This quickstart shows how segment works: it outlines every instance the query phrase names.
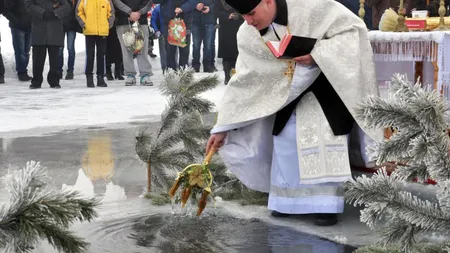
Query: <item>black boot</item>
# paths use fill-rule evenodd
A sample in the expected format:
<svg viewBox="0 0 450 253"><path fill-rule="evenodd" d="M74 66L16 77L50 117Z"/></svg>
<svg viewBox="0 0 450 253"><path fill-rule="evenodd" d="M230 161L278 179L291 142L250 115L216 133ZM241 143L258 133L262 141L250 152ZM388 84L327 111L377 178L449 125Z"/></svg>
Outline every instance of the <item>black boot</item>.
<svg viewBox="0 0 450 253"><path fill-rule="evenodd" d="M74 79L74 75L73 71L67 71L67 73L65 77L65 80L73 80Z"/></svg>
<svg viewBox="0 0 450 253"><path fill-rule="evenodd" d="M110 63L109 65L106 66L106 76L107 80L111 81L115 79L114 78L112 74L111 67Z"/></svg>
<svg viewBox="0 0 450 253"><path fill-rule="evenodd" d="M4 75L0 75L0 84L4 84L5 82Z"/></svg>
<svg viewBox="0 0 450 253"><path fill-rule="evenodd" d="M87 87L90 88L94 88L95 86L94 82L93 77L92 75L88 75L86 76L87 82Z"/></svg>
<svg viewBox="0 0 450 253"><path fill-rule="evenodd" d="M118 80L124 80L124 78L121 72L120 66L116 67L115 68L115 78Z"/></svg>
<svg viewBox="0 0 450 253"><path fill-rule="evenodd" d="M316 214L315 223L315 225L320 226L332 226L336 224L337 224L338 220L337 214L334 214L330 213L328 214Z"/></svg>
<svg viewBox="0 0 450 253"><path fill-rule="evenodd" d="M224 84L227 85L231 77L231 66L230 62L226 61L223 62L223 66L225 77L225 79Z"/></svg>
<svg viewBox="0 0 450 253"><path fill-rule="evenodd" d="M104 77L102 76L97 76L97 87L107 87L107 85L104 80Z"/></svg>
<svg viewBox="0 0 450 253"><path fill-rule="evenodd" d="M289 214L281 213L276 211L272 211L271 214L273 217L281 218L282 217L288 217L291 215Z"/></svg>

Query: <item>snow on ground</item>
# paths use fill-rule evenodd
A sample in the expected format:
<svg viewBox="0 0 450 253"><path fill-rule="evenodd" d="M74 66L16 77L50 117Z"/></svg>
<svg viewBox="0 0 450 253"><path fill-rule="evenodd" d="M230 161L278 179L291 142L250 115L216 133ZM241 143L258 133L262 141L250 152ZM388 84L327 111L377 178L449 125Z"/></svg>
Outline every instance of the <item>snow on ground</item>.
<svg viewBox="0 0 450 253"><path fill-rule="evenodd" d="M62 89L56 90L50 89L45 80L40 90L29 90L30 83L19 82L16 78L14 55L10 31L6 18L0 17L1 45L6 71L6 84L0 85L0 137L15 135L33 135L85 127L144 121L158 121L160 113L165 109L166 99L158 92L158 86L162 78L162 73L160 65L160 58L151 59L154 71L153 80L156 86L150 87L135 86L126 88L123 81L107 81L109 88L88 89L85 84L85 77L83 73L85 61L84 35L77 34L75 47L77 52L75 63L75 79L69 81L61 80ZM216 103L221 99L225 88L223 84L223 72L216 72L221 81L219 87L204 94L205 97ZM155 40L155 53L159 56L158 44ZM29 74L32 74L31 56L30 55ZM218 69L222 69L220 61L216 61ZM48 69L48 63L43 73L45 78ZM201 73L196 75L200 77L207 75ZM67 52L65 52L65 63L67 58Z"/></svg>

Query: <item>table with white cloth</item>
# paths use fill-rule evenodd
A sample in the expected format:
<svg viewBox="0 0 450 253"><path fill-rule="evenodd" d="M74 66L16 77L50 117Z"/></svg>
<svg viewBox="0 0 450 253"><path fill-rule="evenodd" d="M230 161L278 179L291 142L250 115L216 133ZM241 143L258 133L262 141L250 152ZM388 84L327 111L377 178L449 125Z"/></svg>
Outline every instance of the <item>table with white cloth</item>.
<svg viewBox="0 0 450 253"><path fill-rule="evenodd" d="M430 89L436 89L448 99L450 96L450 32L435 31L427 32L403 32L405 33L393 32L370 31L369 36L375 57L377 78L380 85L380 92L382 96L386 95L389 83L394 73L407 74L408 79L414 82L419 78L424 87Z"/></svg>

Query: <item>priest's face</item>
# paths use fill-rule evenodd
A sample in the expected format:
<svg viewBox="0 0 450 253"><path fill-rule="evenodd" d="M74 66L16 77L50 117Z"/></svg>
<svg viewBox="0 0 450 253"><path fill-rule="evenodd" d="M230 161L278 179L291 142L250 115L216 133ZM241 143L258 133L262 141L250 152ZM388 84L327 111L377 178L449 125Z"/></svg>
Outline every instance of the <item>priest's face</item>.
<svg viewBox="0 0 450 253"><path fill-rule="evenodd" d="M276 13L276 9L275 0L262 0L253 10L248 13L243 15L243 17L247 23L248 24L253 26L259 30L265 29L265 28L269 27L275 18Z"/></svg>

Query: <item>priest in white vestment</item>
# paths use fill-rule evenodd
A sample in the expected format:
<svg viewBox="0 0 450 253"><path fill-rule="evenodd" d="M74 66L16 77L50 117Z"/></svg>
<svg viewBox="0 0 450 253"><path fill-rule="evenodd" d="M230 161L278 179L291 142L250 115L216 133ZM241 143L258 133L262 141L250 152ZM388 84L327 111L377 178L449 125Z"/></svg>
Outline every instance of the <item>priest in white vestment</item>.
<svg viewBox="0 0 450 253"><path fill-rule="evenodd" d="M247 20L241 27L237 35L239 54L235 74L231 79L219 108L218 118L206 150L218 149L227 167L249 188L269 193L268 207L276 217L294 214L316 214L316 225L333 225L338 222L337 215L344 211L343 183L351 178L347 137L353 128L362 124L354 115L354 110L365 96L378 96L372 51L364 22L342 5L334 0L301 1L297 0L224 0ZM280 41L288 33L297 36L318 39L310 54L296 57L289 61L277 59L268 48L265 41ZM362 128L363 132L372 139L379 140L383 137L381 132Z"/></svg>

